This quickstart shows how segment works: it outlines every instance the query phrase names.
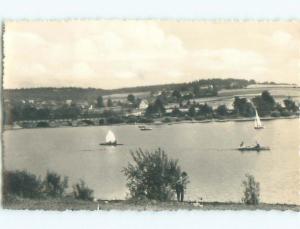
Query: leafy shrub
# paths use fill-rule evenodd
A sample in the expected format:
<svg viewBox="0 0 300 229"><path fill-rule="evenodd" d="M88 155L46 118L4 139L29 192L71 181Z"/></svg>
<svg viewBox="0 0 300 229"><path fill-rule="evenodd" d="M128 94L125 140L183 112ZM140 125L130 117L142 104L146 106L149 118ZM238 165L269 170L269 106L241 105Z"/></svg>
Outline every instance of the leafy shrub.
<svg viewBox="0 0 300 229"><path fill-rule="evenodd" d="M93 190L87 187L82 179L81 181L73 186L73 192L74 196L76 199L85 200L89 200L89 201L93 200Z"/></svg>
<svg viewBox="0 0 300 229"><path fill-rule="evenodd" d="M171 122L171 119L167 117L163 119L162 122L167 123Z"/></svg>
<svg viewBox="0 0 300 229"><path fill-rule="evenodd" d="M191 121L194 119L190 118L192 117L186 116L185 115L184 120Z"/></svg>
<svg viewBox="0 0 300 229"><path fill-rule="evenodd" d="M228 109L226 105L219 105L216 110L216 113L220 116L224 116L228 115Z"/></svg>
<svg viewBox="0 0 300 229"><path fill-rule="evenodd" d="M272 111L271 114L272 117L280 117L280 112L278 111Z"/></svg>
<svg viewBox="0 0 300 229"><path fill-rule="evenodd" d="M3 192L4 196L6 196L10 194L22 197L29 198L37 198L41 196L42 186L42 181L34 175L29 173L26 171L22 171L16 170L18 171L5 171L3 174Z"/></svg>
<svg viewBox="0 0 300 229"><path fill-rule="evenodd" d="M197 116L196 115L195 120L200 121L205 120L205 117L203 116Z"/></svg>
<svg viewBox="0 0 300 229"><path fill-rule="evenodd" d="M284 109L281 113L282 116L287 117L292 115L290 111L285 110Z"/></svg>
<svg viewBox="0 0 300 229"><path fill-rule="evenodd" d="M155 121L151 118L147 117L140 117L138 121L140 123L152 123Z"/></svg>
<svg viewBox="0 0 300 229"><path fill-rule="evenodd" d="M56 197L61 197L65 192L65 190L68 186L68 178L66 177L63 178L65 179L61 179L61 176L53 172L50 172L48 171L45 178L44 183L44 192L45 192L47 196Z"/></svg>
<svg viewBox="0 0 300 229"><path fill-rule="evenodd" d="M108 117L106 120L108 124L117 124L122 123L125 121L121 118L123 117L115 116L110 116L112 117Z"/></svg>
<svg viewBox="0 0 300 229"><path fill-rule="evenodd" d="M213 114L207 114L205 115L206 119L213 119Z"/></svg>
<svg viewBox="0 0 300 229"><path fill-rule="evenodd" d="M168 159L168 157L162 149L159 148L153 152L145 151L140 149L135 152L131 152L134 163L129 163L127 167L122 170L127 178L127 187L129 188L130 194L133 199L147 199L163 201L169 200L173 198L176 182L180 178L181 171L177 160Z"/></svg>
<svg viewBox="0 0 300 229"><path fill-rule="evenodd" d="M243 181L244 191L244 196L242 199L242 200L245 204L252 205L256 205L259 203L260 187L258 182L256 182L254 176L247 174L245 175L246 177L248 179Z"/></svg>
<svg viewBox="0 0 300 229"><path fill-rule="evenodd" d="M285 105L285 107L288 111L295 112L298 110L299 110L299 108L293 100L289 97L283 101Z"/></svg>
<svg viewBox="0 0 300 229"><path fill-rule="evenodd" d="M126 122L126 123L130 124L135 123L138 121L138 117L132 116L128 116Z"/></svg>

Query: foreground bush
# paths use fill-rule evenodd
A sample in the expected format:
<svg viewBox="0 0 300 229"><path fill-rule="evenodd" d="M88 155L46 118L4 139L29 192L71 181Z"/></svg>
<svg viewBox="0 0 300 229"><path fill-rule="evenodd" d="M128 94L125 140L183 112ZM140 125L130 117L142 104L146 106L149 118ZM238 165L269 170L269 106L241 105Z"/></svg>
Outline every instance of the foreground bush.
<svg viewBox="0 0 300 229"><path fill-rule="evenodd" d="M61 176L56 173L48 171L44 182L44 191L46 194L47 195L53 197L60 197L64 194L66 189L68 186L68 178L66 177L65 176L63 180L61 177Z"/></svg>
<svg viewBox="0 0 300 229"><path fill-rule="evenodd" d="M18 171L5 171L3 174L3 192L4 196L6 196L10 194L15 195L26 198L37 198L41 196L42 194L42 181L34 175L29 173L26 171L22 171L16 170Z"/></svg>
<svg viewBox="0 0 300 229"><path fill-rule="evenodd" d="M85 184L84 181L81 180L81 181L73 186L73 193L75 198L77 199L84 200L88 200L90 201L94 199L93 194L93 190L88 188Z"/></svg>
<svg viewBox="0 0 300 229"><path fill-rule="evenodd" d="M168 159L168 157L164 151L159 148L153 152L145 151L140 149L135 152L131 152L132 157L134 162L133 164L129 163L127 167L122 170L127 178L127 186L129 189L131 197L135 199L151 199L155 200L164 201L172 199L174 195L176 182L179 178L181 173L181 170L178 164L177 160Z"/></svg>
<svg viewBox="0 0 300 229"><path fill-rule="evenodd" d="M254 176L247 174L245 175L247 179L243 181L244 191L244 196L242 199L242 201L246 204L252 205L256 205L259 204L260 187L258 182L256 182Z"/></svg>
<svg viewBox="0 0 300 229"><path fill-rule="evenodd" d="M30 173L26 171L20 171L5 171L3 174L3 196L7 199L10 195L25 198L35 199L33 198L57 197L61 197L70 196L65 192L68 187L68 178L66 177L62 178L59 174L52 172L48 172L43 180ZM89 188L85 185L84 181L81 181L73 186L73 190L72 194L76 199L87 200L93 200L93 190Z"/></svg>

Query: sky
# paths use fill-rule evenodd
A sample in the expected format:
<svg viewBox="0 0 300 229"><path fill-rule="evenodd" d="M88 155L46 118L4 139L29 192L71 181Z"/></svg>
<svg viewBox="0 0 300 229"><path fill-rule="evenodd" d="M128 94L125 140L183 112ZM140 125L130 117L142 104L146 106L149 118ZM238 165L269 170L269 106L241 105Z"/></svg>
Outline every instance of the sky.
<svg viewBox="0 0 300 229"><path fill-rule="evenodd" d="M4 88L55 87L90 87L107 89L158 84L188 82L199 79L214 78L232 78L253 79L260 82L269 81L300 84L300 22L210 22L198 21L122 20L70 20L68 21L10 21L5 23L4 44Z"/></svg>

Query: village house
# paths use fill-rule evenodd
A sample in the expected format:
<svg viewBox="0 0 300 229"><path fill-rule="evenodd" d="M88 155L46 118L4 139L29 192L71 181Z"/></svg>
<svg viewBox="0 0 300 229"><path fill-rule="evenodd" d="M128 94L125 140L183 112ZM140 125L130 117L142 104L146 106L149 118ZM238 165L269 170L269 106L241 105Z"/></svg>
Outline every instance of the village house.
<svg viewBox="0 0 300 229"><path fill-rule="evenodd" d="M72 102L72 100L70 99L66 100L65 99L65 104L69 106L71 106Z"/></svg>
<svg viewBox="0 0 300 229"><path fill-rule="evenodd" d="M129 116L134 116L138 117L143 115L143 112L139 110L135 109L130 112L128 112L124 115L128 117Z"/></svg>
<svg viewBox="0 0 300 229"><path fill-rule="evenodd" d="M146 110L148 108L149 104L147 100L143 99L143 101L142 99L139 105L139 109L142 110Z"/></svg>

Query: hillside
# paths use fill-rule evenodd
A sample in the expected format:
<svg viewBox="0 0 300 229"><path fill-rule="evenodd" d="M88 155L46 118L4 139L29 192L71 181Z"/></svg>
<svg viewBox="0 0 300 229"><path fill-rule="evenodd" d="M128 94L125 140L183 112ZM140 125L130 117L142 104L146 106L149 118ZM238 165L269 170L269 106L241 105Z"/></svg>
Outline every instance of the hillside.
<svg viewBox="0 0 300 229"><path fill-rule="evenodd" d="M228 79L206 79L185 83L158 85L143 86L123 88L107 90L103 89L89 88L65 87L61 88L54 88L50 87L44 88L32 88L10 89L4 89L4 99L15 100L15 101L22 100L27 100L31 99L36 100L54 100L59 101L69 99L76 101L81 100L90 101L95 99L101 95L108 95L122 93L152 92L154 92L165 90L173 90L177 89L183 92L193 92L198 91L200 87L212 86L216 92L222 89L230 89L243 88L249 86L247 85L255 84L255 80L251 80L235 79L230 78Z"/></svg>

